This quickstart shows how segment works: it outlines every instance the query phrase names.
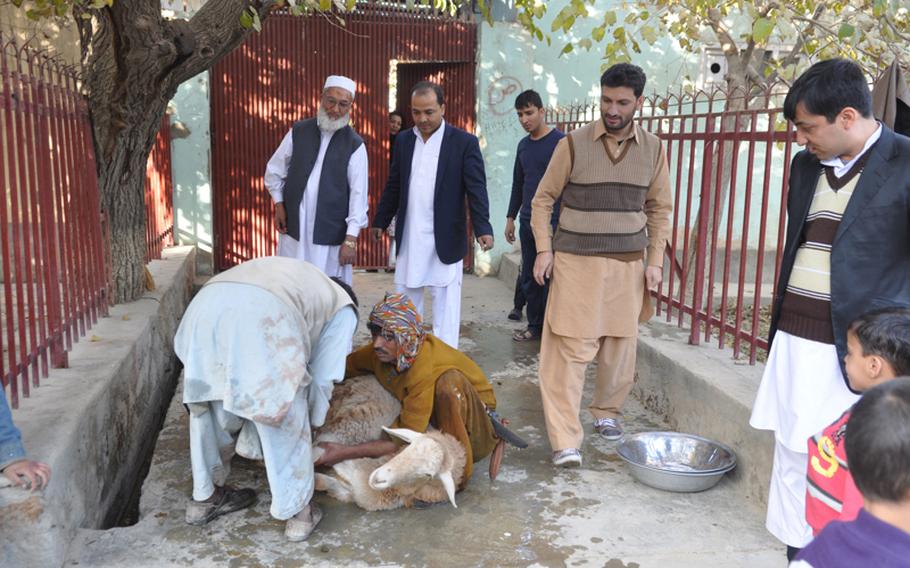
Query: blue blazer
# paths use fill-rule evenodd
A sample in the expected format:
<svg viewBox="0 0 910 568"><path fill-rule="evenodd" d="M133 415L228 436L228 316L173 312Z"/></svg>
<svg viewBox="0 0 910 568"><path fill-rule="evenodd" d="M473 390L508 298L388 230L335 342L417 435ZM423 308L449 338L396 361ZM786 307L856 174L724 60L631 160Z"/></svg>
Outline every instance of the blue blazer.
<svg viewBox="0 0 910 568"><path fill-rule="evenodd" d="M837 353L846 382L843 359L846 353L846 330L853 320L871 309L895 305L906 306L910 303L910 138L897 134L883 126L881 137L869 150L869 157L837 230L831 254L831 312ZM780 315L782 298L791 274L797 250L804 240L804 228L818 180L824 169L817 158L806 150L797 153L792 162L787 206L788 218L785 247L775 295L769 341L773 341Z"/></svg>
<svg viewBox="0 0 910 568"><path fill-rule="evenodd" d="M465 257L467 249L465 198L470 209L472 226L475 235L492 235L484 163L477 137L446 123L441 148L435 183L434 218L434 232L436 253L444 264L454 264ZM412 160L416 141L416 136L412 128L399 133L396 137L389 177L379 202L372 224L373 228L386 229L396 214L395 240L400 250L406 219Z"/></svg>

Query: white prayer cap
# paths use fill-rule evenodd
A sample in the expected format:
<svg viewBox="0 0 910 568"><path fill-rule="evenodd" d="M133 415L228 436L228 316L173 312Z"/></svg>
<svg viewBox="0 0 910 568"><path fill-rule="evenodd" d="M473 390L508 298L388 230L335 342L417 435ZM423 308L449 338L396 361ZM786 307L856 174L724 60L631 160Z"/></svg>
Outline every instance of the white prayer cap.
<svg viewBox="0 0 910 568"><path fill-rule="evenodd" d="M352 97L356 94L356 83L351 79L347 77L335 75L331 75L326 79L323 90L333 87L341 88L351 93Z"/></svg>

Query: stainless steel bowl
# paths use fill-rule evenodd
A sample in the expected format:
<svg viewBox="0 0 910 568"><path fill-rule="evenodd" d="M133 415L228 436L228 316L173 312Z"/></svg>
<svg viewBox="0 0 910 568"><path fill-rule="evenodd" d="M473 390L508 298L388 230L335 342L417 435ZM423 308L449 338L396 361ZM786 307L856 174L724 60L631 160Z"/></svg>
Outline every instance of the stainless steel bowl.
<svg viewBox="0 0 910 568"><path fill-rule="evenodd" d="M677 492L692 492L703 491L715 485L727 471L733 470L736 463L735 453L727 445L694 435L671 432L644 432L625 436L619 443L616 450L618 454L629 466L634 477L647 485L660 489Z"/></svg>

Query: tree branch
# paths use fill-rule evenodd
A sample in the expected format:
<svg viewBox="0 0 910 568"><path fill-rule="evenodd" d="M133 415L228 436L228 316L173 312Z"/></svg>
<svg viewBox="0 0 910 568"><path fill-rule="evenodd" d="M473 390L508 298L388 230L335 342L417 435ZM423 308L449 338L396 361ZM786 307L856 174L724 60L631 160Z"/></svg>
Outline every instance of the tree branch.
<svg viewBox="0 0 910 568"><path fill-rule="evenodd" d="M172 78L175 87L184 81L209 68L241 43L252 30L242 26L240 19L243 12L252 6L259 15L260 21L264 21L276 6L276 0L251 1L247 0L209 0L189 20L189 28L194 39L195 47L193 52L179 68L175 69Z"/></svg>
<svg viewBox="0 0 910 568"><path fill-rule="evenodd" d="M892 20L886 12L883 16L884 20L891 29L895 35L902 39L906 42L910 43L910 35L905 34L898 29L896 25Z"/></svg>
<svg viewBox="0 0 910 568"><path fill-rule="evenodd" d="M825 9L825 5L821 4L816 7L809 25L805 28L797 28L798 39L788 54L778 61L778 68L773 71L766 80L766 84L771 84L780 79L780 69L799 62L800 58L799 55L806 44L806 33L814 27L816 22L821 16Z"/></svg>

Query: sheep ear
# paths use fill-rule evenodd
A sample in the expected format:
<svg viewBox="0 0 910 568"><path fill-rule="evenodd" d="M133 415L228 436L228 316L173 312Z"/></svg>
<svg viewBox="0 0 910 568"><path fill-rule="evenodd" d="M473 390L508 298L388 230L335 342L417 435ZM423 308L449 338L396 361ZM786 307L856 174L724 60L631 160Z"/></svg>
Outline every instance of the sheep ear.
<svg viewBox="0 0 910 568"><path fill-rule="evenodd" d="M383 430L390 435L398 438L410 444L415 440L419 438L422 434L412 430L404 428L393 428L383 427Z"/></svg>
<svg viewBox="0 0 910 568"><path fill-rule="evenodd" d="M457 508L457 505L455 501L455 485L452 473L453 472L447 471L439 473L438 478L442 483L453 507Z"/></svg>

